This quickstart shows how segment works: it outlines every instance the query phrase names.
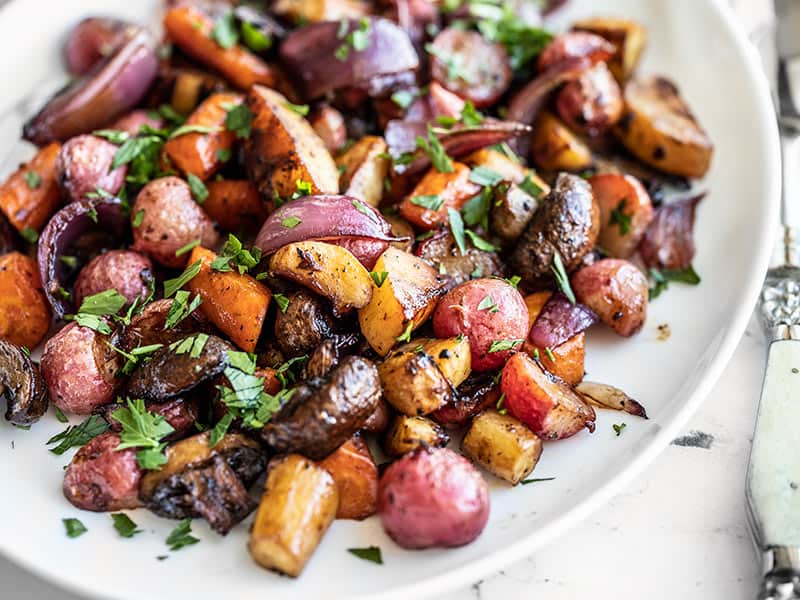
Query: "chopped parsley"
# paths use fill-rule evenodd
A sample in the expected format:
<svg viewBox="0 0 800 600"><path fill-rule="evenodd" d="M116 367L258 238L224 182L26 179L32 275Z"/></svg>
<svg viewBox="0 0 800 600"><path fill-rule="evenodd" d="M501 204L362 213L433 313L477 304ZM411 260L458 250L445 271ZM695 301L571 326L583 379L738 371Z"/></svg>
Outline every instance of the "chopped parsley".
<svg viewBox="0 0 800 600"><path fill-rule="evenodd" d="M627 425L623 422L624 423L617 424L613 424L612 427L615 432L617 438L618 437L619 437Z"/></svg>
<svg viewBox="0 0 800 600"><path fill-rule="evenodd" d="M92 415L78 425L69 426L62 432L54 436L47 440L46 445L58 443L54 448L50 448L51 452L57 455L63 455L69 448L83 446L97 436L107 431L109 427L106 421L100 415Z"/></svg>
<svg viewBox="0 0 800 600"><path fill-rule="evenodd" d="M232 156L232 152L230 148L221 148L216 151L216 156L219 161L225 163L230 160Z"/></svg>
<svg viewBox="0 0 800 600"><path fill-rule="evenodd" d="M152 470L157 470L166 463L167 459L163 452L166 446L161 440L175 430L162 415L157 415L148 411L142 399L131 400L127 398L127 407L120 407L111 414L111 418L118 422L122 427L119 434L121 442L116 448L117 451L129 448L140 448L136 455L137 461L143 469Z"/></svg>
<svg viewBox="0 0 800 600"><path fill-rule="evenodd" d="M624 212L628 199L624 198L619 201L617 206L610 212L609 225L618 225L621 235L626 235L630 232L632 217L633 216Z"/></svg>
<svg viewBox="0 0 800 600"><path fill-rule="evenodd" d="M411 334L414 326L413 320L410 320L407 325L404 331L401 335L397 336L396 339L399 342L409 342L411 338Z"/></svg>
<svg viewBox="0 0 800 600"><path fill-rule="evenodd" d="M177 277L164 281L164 297L167 298L171 297L187 283L192 279L200 272L202 264L202 260L198 260L186 267L186 269Z"/></svg>
<svg viewBox="0 0 800 600"><path fill-rule="evenodd" d="M572 304L576 304L576 298L573 291L560 254L556 249L553 256L551 270L554 275L559 288Z"/></svg>
<svg viewBox="0 0 800 600"><path fill-rule="evenodd" d="M225 128L230 131L234 132L238 139L244 139L249 137L251 133L252 127L253 114L245 104L236 104L227 110L225 122Z"/></svg>
<svg viewBox="0 0 800 600"><path fill-rule="evenodd" d="M652 268L648 269L648 274L653 283L649 290L649 299L652 300L658 297L661 293L667 289L670 282L675 282L684 283L690 285L698 285L702 280L691 265L683 269L678 269L672 270L668 269L660 270Z"/></svg>
<svg viewBox="0 0 800 600"><path fill-rule="evenodd" d="M54 412L57 420L61 423L67 423L68 419L61 409L60 409L56 406L54 406Z"/></svg>
<svg viewBox="0 0 800 600"><path fill-rule="evenodd" d="M132 228L136 228L140 227L143 221L145 215L145 211L143 209L139 209L135 214L132 220Z"/></svg>
<svg viewBox="0 0 800 600"><path fill-rule="evenodd" d="M173 328L191 314L195 310L199 307L202 302L202 297L198 294L189 302L190 293L184 290L180 290L176 292L167 314L164 327L165 329L169 329Z"/></svg>
<svg viewBox="0 0 800 600"><path fill-rule="evenodd" d="M169 139L173 139L188 134L196 133L206 135L204 134L214 133L219 131L219 127L190 124L185 124L180 126L170 133Z"/></svg>
<svg viewBox="0 0 800 600"><path fill-rule="evenodd" d="M288 109L297 114L304 117L309 114L310 109L309 105L305 104L294 104L287 101L283 103Z"/></svg>
<svg viewBox="0 0 800 600"><path fill-rule="evenodd" d="M242 40L247 47L253 51L258 53L263 52L271 48L272 44L272 39L266 32L247 21L243 21L241 25L241 36Z"/></svg>
<svg viewBox="0 0 800 600"><path fill-rule="evenodd" d="M374 546L370 546L363 548L348 548L347 551L359 558L365 560L382 565L383 561L380 547Z"/></svg>
<svg viewBox="0 0 800 600"><path fill-rule="evenodd" d="M379 271L381 272L371 271L370 274L376 286L380 288L386 280L388 276L388 271Z"/></svg>
<svg viewBox="0 0 800 600"><path fill-rule="evenodd" d="M245 248L240 240L234 234L229 234L228 239L223 246L218 256L212 261L210 266L212 270L222 272L230 272L235 267L239 274L244 274L258 265L261 259L261 250L255 246L249 250Z"/></svg>
<svg viewBox="0 0 800 600"><path fill-rule="evenodd" d="M494 300L491 295L486 295L478 305L478 310L487 310L491 313L495 313L499 311L499 308Z"/></svg>
<svg viewBox="0 0 800 600"><path fill-rule="evenodd" d="M492 187L504 180L503 176L495 171L483 166L477 166L472 169L468 180L479 185Z"/></svg>
<svg viewBox="0 0 800 600"><path fill-rule="evenodd" d="M191 241L175 251L175 256L179 257L189 252L199 245L201 240L198 238Z"/></svg>
<svg viewBox="0 0 800 600"><path fill-rule="evenodd" d="M460 118L463 124L468 127L474 127L478 126L483 122L484 118L483 114L477 111L471 100L467 100L462 110Z"/></svg>
<svg viewBox="0 0 800 600"><path fill-rule="evenodd" d="M410 203L432 211L438 211L444 203L444 201L439 195L418 195L420 196L415 196L410 199Z"/></svg>
<svg viewBox="0 0 800 600"><path fill-rule="evenodd" d="M126 131L107 129L100 130L92 131L92 135L105 139L116 145L120 145L129 139L130 135Z"/></svg>
<svg viewBox="0 0 800 600"><path fill-rule="evenodd" d="M499 249L492 244L482 238L472 231L467 229L465 232L474 246L478 249L484 251L493 252Z"/></svg>
<svg viewBox="0 0 800 600"><path fill-rule="evenodd" d="M493 341L489 348L488 353L495 353L514 349L516 347L522 344L525 341L522 339L509 339L507 340L497 340Z"/></svg>
<svg viewBox="0 0 800 600"><path fill-rule="evenodd" d="M531 196L537 199L541 198L544 194L544 190L535 182L533 180L530 174L528 173L518 187Z"/></svg>
<svg viewBox="0 0 800 600"><path fill-rule="evenodd" d="M205 202L209 195L209 191L203 181L195 175L191 173L187 175L187 180L192 196L197 203L202 205Z"/></svg>
<svg viewBox="0 0 800 600"><path fill-rule="evenodd" d="M121 537L126 538L132 538L135 534L143 532L142 530L137 528L139 526L124 513L113 513L111 516L114 528Z"/></svg>
<svg viewBox="0 0 800 600"><path fill-rule="evenodd" d="M63 518L62 521L65 527L67 537L72 538L76 538L82 535L88 531L84 524L80 520L76 518Z"/></svg>
<svg viewBox="0 0 800 600"><path fill-rule="evenodd" d="M449 224L450 228L461 255L464 255L466 251L466 245L464 229L464 224L461 215L457 210L448 207L447 212L448 212Z"/></svg>
<svg viewBox="0 0 800 600"><path fill-rule="evenodd" d="M172 530L166 539L165 543L168 545L170 551L176 551L187 546L195 544L201 541L197 538L192 536L191 523L191 519L185 518Z"/></svg>
<svg viewBox="0 0 800 600"><path fill-rule="evenodd" d="M24 176L27 185L29 189L36 189L40 187L42 182L41 177L38 172L34 171L27 171Z"/></svg>
<svg viewBox="0 0 800 600"><path fill-rule="evenodd" d="M369 41L370 22L368 18L364 17L359 20L357 27L348 33L350 26L348 19L343 19L340 23L339 30L336 37L345 41L337 48L334 54L337 59L341 61L347 60L350 54L351 50L362 51L369 47L370 39Z"/></svg>
<svg viewBox="0 0 800 600"><path fill-rule="evenodd" d="M408 90L398 90L391 95L391 100L398 106L403 109L407 109L415 101L416 95Z"/></svg>
<svg viewBox="0 0 800 600"><path fill-rule="evenodd" d="M224 49L229 49L237 44L239 35L235 25L235 21L233 11L228 11L217 19L211 32L211 36L218 45Z"/></svg>
<svg viewBox="0 0 800 600"><path fill-rule="evenodd" d="M514 71L518 71L528 66L531 62L553 40L553 34L541 28L528 25L523 20L518 18L510 7L499 7L493 2L486 0L470 2L470 11L472 15L479 18L476 24L480 33L490 41L501 43L507 50L511 67Z"/></svg>
<svg viewBox="0 0 800 600"><path fill-rule="evenodd" d="M288 308L290 301L288 297L283 294L275 293L273 297L277 305L280 312L285 314Z"/></svg>
<svg viewBox="0 0 800 600"><path fill-rule="evenodd" d="M281 225L286 228L290 228L291 229L302 223L301 219L296 216L290 216L282 219L281 221Z"/></svg>
<svg viewBox="0 0 800 600"><path fill-rule="evenodd" d="M481 193L476 195L465 203L461 210L464 221L468 226L474 226L480 224L484 229L488 231L489 227L488 221L492 197L492 189L485 186Z"/></svg>
<svg viewBox="0 0 800 600"><path fill-rule="evenodd" d="M31 244L38 243L39 235L37 231L29 227L24 227L20 232L21 237Z"/></svg>
<svg viewBox="0 0 800 600"><path fill-rule="evenodd" d="M437 171L449 173L454 171L453 162L446 152L440 141L436 136L432 127L428 124L428 129L427 140L421 136L417 136L416 140L417 148L424 150L428 155L432 164Z"/></svg>

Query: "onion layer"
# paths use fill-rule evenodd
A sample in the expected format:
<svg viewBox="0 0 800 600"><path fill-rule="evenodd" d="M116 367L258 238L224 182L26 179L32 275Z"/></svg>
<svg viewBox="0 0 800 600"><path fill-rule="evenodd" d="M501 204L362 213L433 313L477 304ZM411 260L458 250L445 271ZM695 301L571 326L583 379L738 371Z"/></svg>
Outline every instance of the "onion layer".
<svg viewBox="0 0 800 600"><path fill-rule="evenodd" d="M529 341L536 346L546 348L553 348L565 342L574 336L583 331L598 321L598 316L586 306L581 304L573 304L560 292L556 292L548 300L543 307L529 333Z"/></svg>
<svg viewBox="0 0 800 600"><path fill-rule="evenodd" d="M86 75L56 94L23 128L23 138L40 146L56 140L64 141L74 136L101 128L139 103L155 78L158 64L155 39L143 28L134 28L128 39L112 57L99 64Z"/></svg>
<svg viewBox="0 0 800 600"><path fill-rule="evenodd" d="M365 87L373 94L386 92L386 84L374 85L373 81L393 80L397 74L415 70L420 66L418 57L407 33L389 20L375 17L365 17L368 27L362 28L359 20L349 20L347 32L343 36L338 21L319 22L298 29L287 35L280 48L280 56L291 72L296 74L301 82L306 99L313 99L335 90L350 87ZM365 31L367 41L363 50L356 50L347 38L355 31Z"/></svg>
<svg viewBox="0 0 800 600"><path fill-rule="evenodd" d="M645 265L649 268L677 270L688 268L695 254L695 247L693 237L694 217L697 204L705 197L705 192L698 195L661 205L655 211L654 217L639 245L639 250Z"/></svg>
<svg viewBox="0 0 800 600"><path fill-rule="evenodd" d="M63 53L67 68L70 73L77 76L82 76L89 72L95 65L116 52L130 34L129 28L136 27L124 21L108 18L89 17L81 21L70 31L64 46Z"/></svg>
<svg viewBox="0 0 800 600"><path fill-rule="evenodd" d="M81 236L95 228L112 234L117 238L121 238L125 233L128 223L119 198L102 198L82 199L71 203L60 210L52 217L40 235L37 260L45 294L57 317L61 317L65 314L74 310L73 303L64 293L68 271L60 258Z"/></svg>

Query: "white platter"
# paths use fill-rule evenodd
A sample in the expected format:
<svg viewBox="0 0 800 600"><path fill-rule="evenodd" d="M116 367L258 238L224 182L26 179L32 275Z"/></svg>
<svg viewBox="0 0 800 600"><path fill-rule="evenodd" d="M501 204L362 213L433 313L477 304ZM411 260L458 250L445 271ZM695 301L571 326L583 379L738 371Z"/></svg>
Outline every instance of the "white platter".
<svg viewBox="0 0 800 600"><path fill-rule="evenodd" d="M278 577L255 566L244 548L249 521L222 539L198 521L192 525L201 542L159 561L155 557L167 553L164 539L174 524L139 510L131 515L145 532L128 541L117 536L108 515L77 511L61 495L62 468L71 456L56 457L47 451L43 441L64 427L51 415L26 432L0 422L0 553L52 582L89 596L122 600L190 598L194 600L257 597L289 599L334 598L416 599L471 582L535 550L568 527L575 526L651 462L700 404L731 356L755 302L770 251L778 203L778 144L767 87L755 54L724 5L718 0L572 0L556 20L556 27L580 16L600 14L629 16L646 24L651 37L641 72L665 73L676 80L716 145L713 169L703 184L711 193L698 209L696 268L704 280L698 288L674 286L652 305L646 327L636 338L626 341L592 330L587 358L589 379L618 384L645 405L651 418L645 421L600 410L596 432L546 446L535 477L556 476L553 481L511 489L492 480L492 517L482 537L467 547L446 551L405 552L390 542L374 518L362 523L336 522L299 580ZM111 14L149 22L161 0L16 0L0 10L0 79L6 83L0 102L0 114L7 114L43 82L64 81L58 48L66 30L84 14ZM345 548L373 545L383 548L384 566L355 559ZM1 157L15 144L19 121L0 119ZM76 540L65 537L61 518L78 516L90 531ZM668 341L658 341L656 326L668 322L673 333ZM611 424L626 421L624 434L616 438ZM653 521L669 522L669 513L653 513ZM3 164L3 176L13 165Z"/></svg>

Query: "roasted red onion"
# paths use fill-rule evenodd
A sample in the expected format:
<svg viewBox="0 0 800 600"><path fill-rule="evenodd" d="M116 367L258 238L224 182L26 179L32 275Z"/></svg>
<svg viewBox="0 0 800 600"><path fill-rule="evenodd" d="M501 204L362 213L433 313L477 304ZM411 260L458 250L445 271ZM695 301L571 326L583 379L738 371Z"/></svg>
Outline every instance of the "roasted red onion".
<svg viewBox="0 0 800 600"><path fill-rule="evenodd" d="M695 254L695 247L693 237L693 230L696 205L706 196L705 192L695 196L668 203L663 204L656 209L653 219L639 245L639 250L645 266L649 268L677 270L688 268Z"/></svg>
<svg viewBox="0 0 800 600"><path fill-rule="evenodd" d="M591 33L578 31L565 33L558 36L543 50L538 59L538 67L541 72L567 60L579 58L587 58L593 65L597 62L609 60L615 53L616 49L613 44L601 36Z"/></svg>
<svg viewBox="0 0 800 600"><path fill-rule="evenodd" d="M44 290L56 316L61 317L74 309L73 303L64 294L68 269L60 259L81 236L93 229L98 229L111 234L118 238L123 236L128 225L128 219L124 214L120 200L112 197L100 197L102 198L82 199L71 203L60 210L52 217L40 235L37 260Z"/></svg>
<svg viewBox="0 0 800 600"><path fill-rule="evenodd" d="M573 304L560 292L556 292L548 300L543 307L529 333L529 341L537 347L546 348L553 348L565 342L574 336L583 331L598 321L598 316L586 306L578 303Z"/></svg>
<svg viewBox="0 0 800 600"><path fill-rule="evenodd" d="M136 28L127 40L112 57L99 64L87 74L56 94L23 128L23 138L40 146L55 140L62 141L79 134L99 129L133 107L140 101L155 78L158 63L155 39L144 29Z"/></svg>
<svg viewBox="0 0 800 600"><path fill-rule="evenodd" d="M374 247L359 250L355 240L379 241L381 244L402 239L391 235L390 225L375 209L352 197L341 195L319 195L303 197L286 203L271 214L264 223L254 243L266 255L273 253L287 244L313 239L329 241L348 248L368 257L375 253Z"/></svg>
<svg viewBox="0 0 800 600"><path fill-rule="evenodd" d="M137 27L119 19L91 17L79 22L70 32L65 43L63 51L67 70L72 74L78 76L85 75L99 62L115 53L130 35L130 28Z"/></svg>
<svg viewBox="0 0 800 600"><path fill-rule="evenodd" d="M332 238L319 238L323 241L343 247L353 254L365 268L371 271L379 257L389 247L389 242L376 239L360 237L336 237Z"/></svg>
<svg viewBox="0 0 800 600"><path fill-rule="evenodd" d="M435 133L449 157L458 158L481 148L497 144L530 133L531 126L511 121L503 121L486 117L481 124L476 126L455 125L449 129ZM390 155L395 159L394 169L397 174L413 174L427 169L431 163L430 156L422 149L417 149L417 137L427 138L428 123L393 120L388 123L384 134ZM412 159L397 162L401 155L412 153Z"/></svg>
<svg viewBox="0 0 800 600"><path fill-rule="evenodd" d="M370 94L384 93L393 85L398 85L398 75L414 71L419 65L418 57L407 33L389 20L375 17L365 17L368 27L362 28L359 20L350 20L347 32L342 36L339 21L320 22L297 29L287 36L280 47L280 56L290 71L301 80L305 99L314 99L334 90L351 87L365 87ZM367 40L364 50L356 50L347 37L355 31L365 32ZM399 83L407 83L406 78L399 78Z"/></svg>

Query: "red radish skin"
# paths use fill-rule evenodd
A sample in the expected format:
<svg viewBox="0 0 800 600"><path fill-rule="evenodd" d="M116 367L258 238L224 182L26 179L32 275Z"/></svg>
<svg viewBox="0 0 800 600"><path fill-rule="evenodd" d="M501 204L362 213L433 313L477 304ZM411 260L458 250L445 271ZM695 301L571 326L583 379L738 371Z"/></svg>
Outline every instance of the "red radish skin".
<svg viewBox="0 0 800 600"><path fill-rule="evenodd" d="M122 250L112 250L94 258L80 270L73 289L74 304L79 307L84 298L110 289L114 289L126 298L127 302L132 302L138 297L143 300L147 297L153 277L152 272L153 267L151 261L143 255L132 251Z"/></svg>

